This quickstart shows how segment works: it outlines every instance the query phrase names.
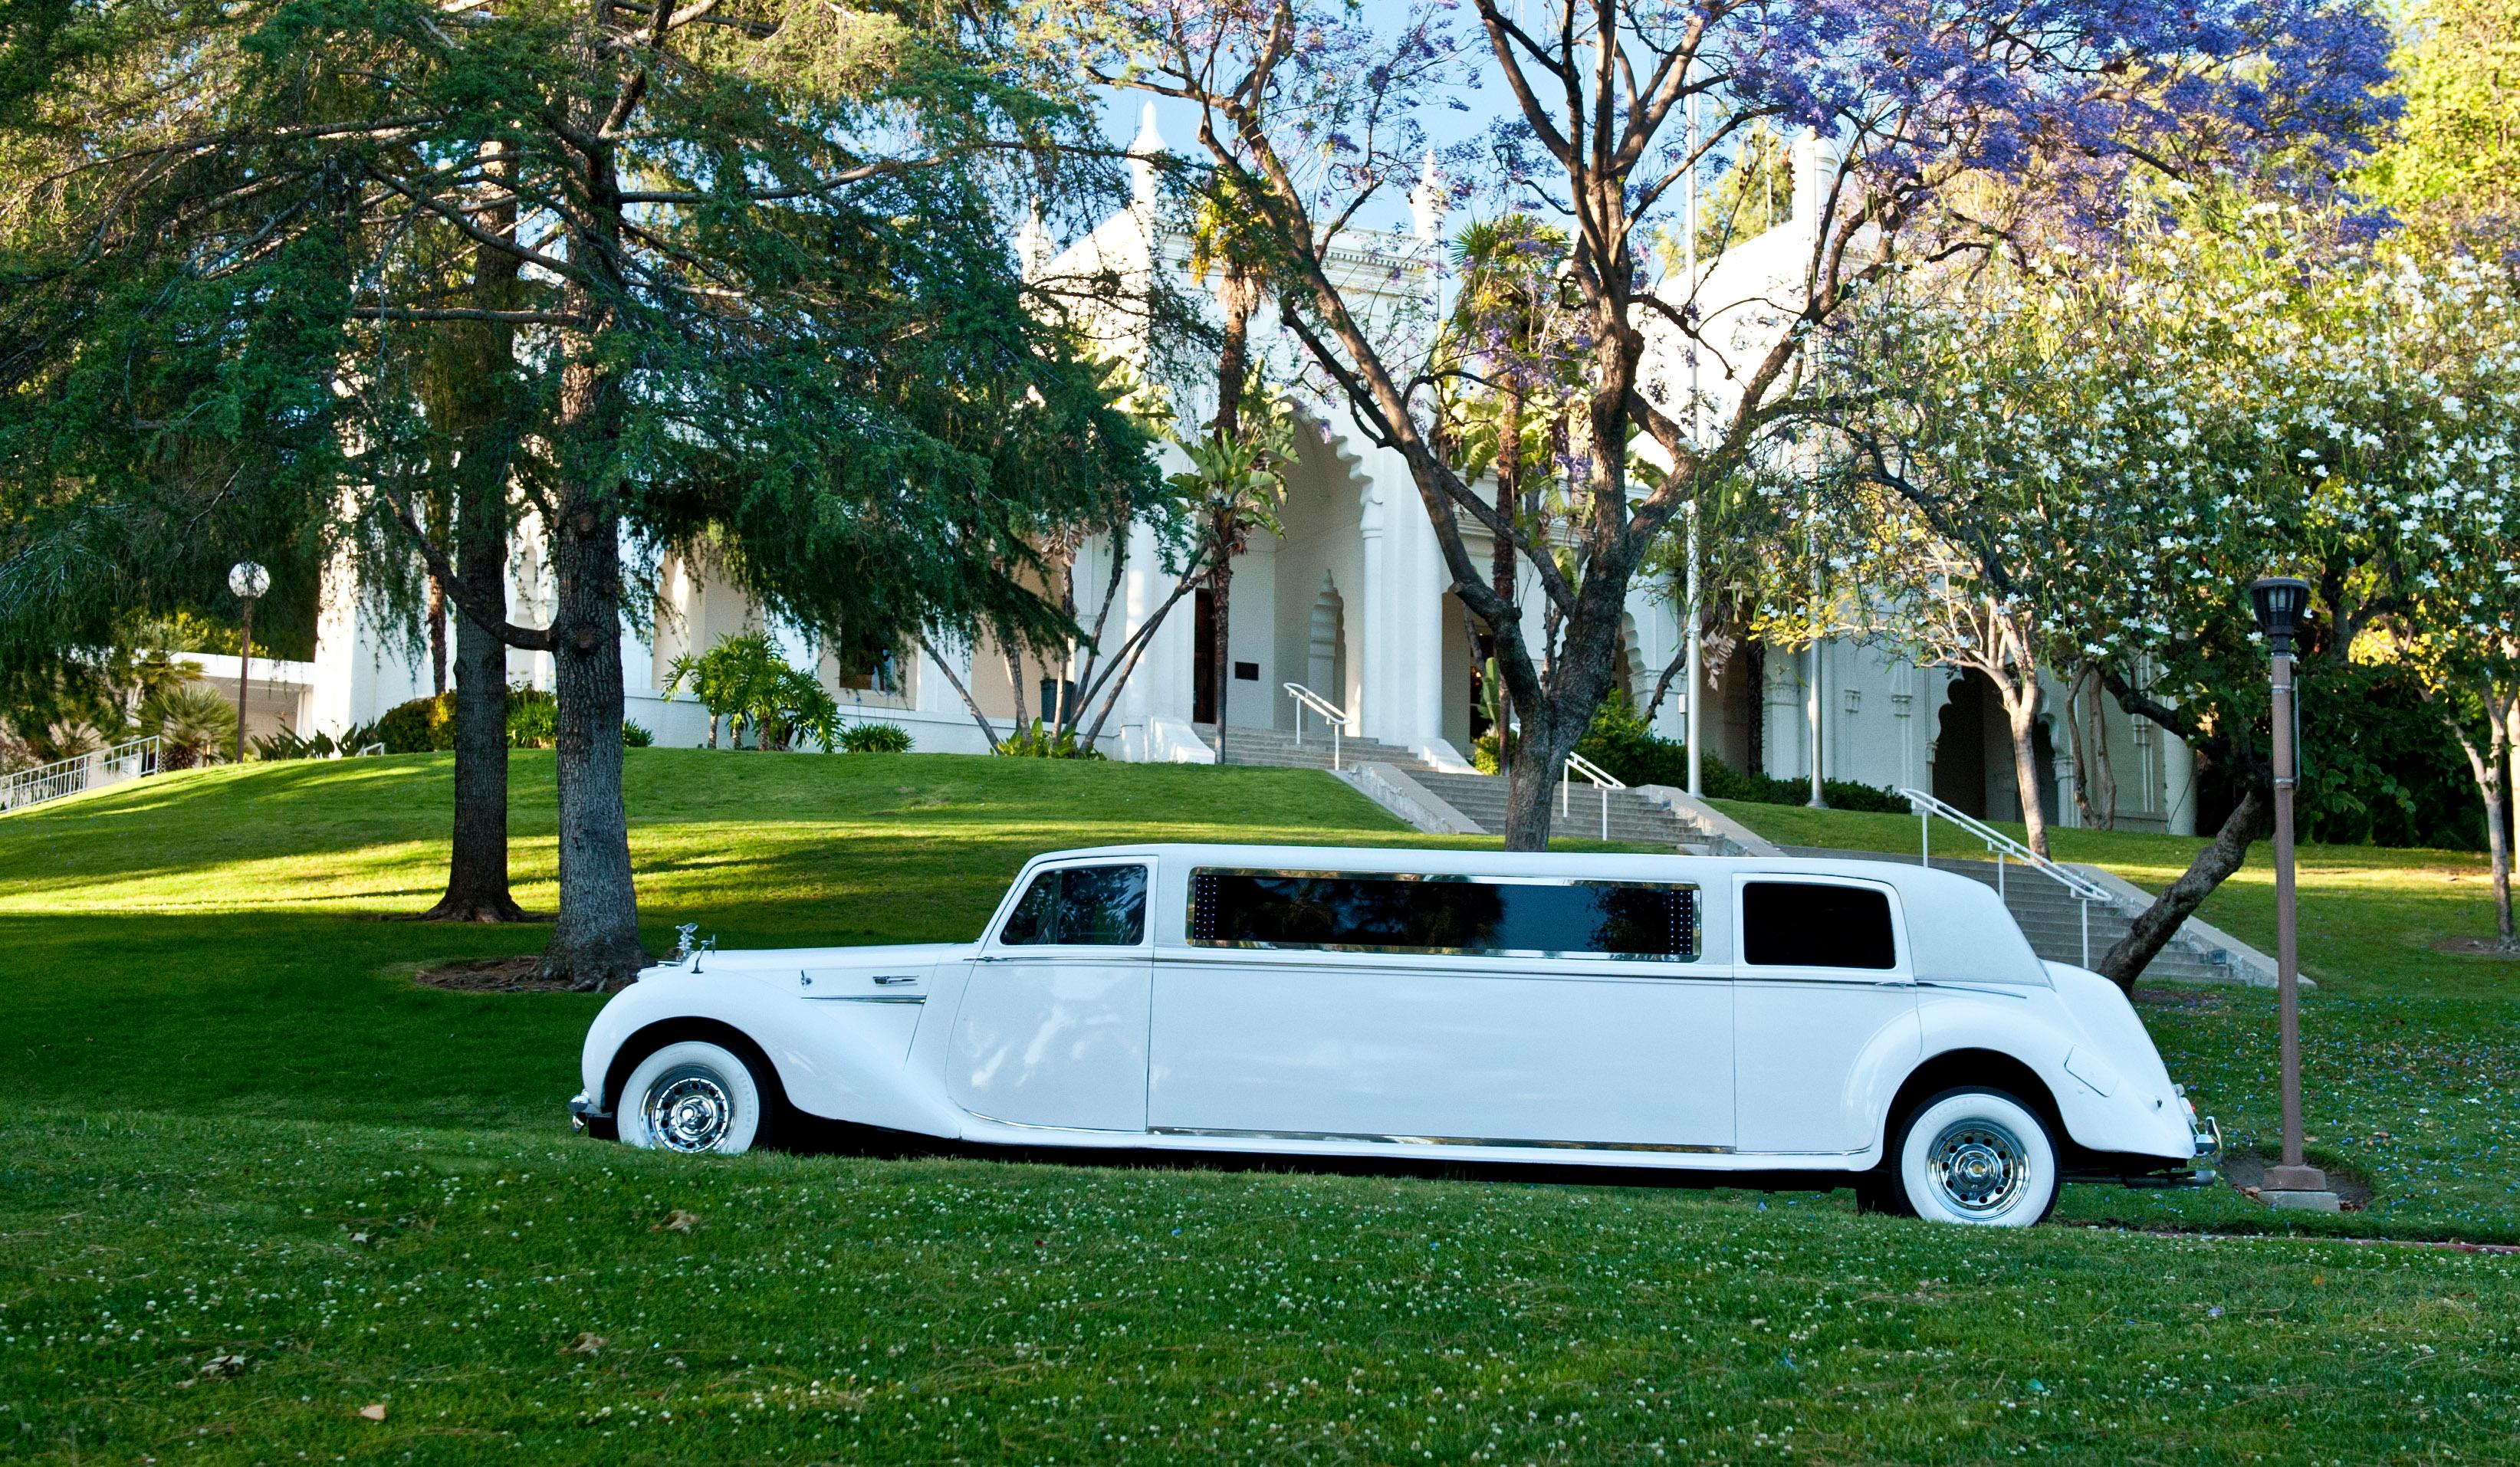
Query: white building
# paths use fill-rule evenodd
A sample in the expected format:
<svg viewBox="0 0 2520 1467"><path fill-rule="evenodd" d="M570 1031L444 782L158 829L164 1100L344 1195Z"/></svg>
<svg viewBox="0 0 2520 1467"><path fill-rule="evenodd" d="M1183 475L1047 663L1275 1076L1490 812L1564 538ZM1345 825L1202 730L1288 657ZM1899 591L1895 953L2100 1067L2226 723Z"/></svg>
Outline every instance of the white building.
<svg viewBox="0 0 2520 1467"><path fill-rule="evenodd" d="M1407 750L1437 770L1464 770L1478 715L1471 636L1407 467L1342 412L1304 421L1277 538L1258 537L1235 568L1229 668L1212 668L1203 594L1183 600L1155 634L1106 728L1102 748L1115 758L1208 762L1217 689L1230 728L1292 731L1298 706L1283 685L1300 685L1348 712L1354 734ZM1709 754L1743 769L1755 746L1767 774L1808 778L1816 741L1825 778L1930 790L1962 810L1992 819L2019 819L2002 704L1981 678L1908 663L1843 639L1812 652L1774 650L1754 688L1746 655L1714 672L1701 718ZM689 559L666 559L650 631L621 638L629 717L668 746L706 742L709 718L694 699L661 692L672 660L740 631L770 630L797 666L814 665L853 718L902 725L922 751L981 752L987 747L953 681L1003 730L1039 714L1048 670L1025 658L1018 689L995 646L953 651L950 670L917 654L886 676L850 676L795 631L763 624L754 605ZM340 733L430 689L427 658L337 578L329 591L313 663L290 665L300 732ZM2193 759L2177 739L2109 707L2109 740L2122 827L2194 830ZM1439 190L1420 188L1415 232L1360 237L1357 248L1333 252L1359 298L1393 319L1434 311L1441 250ZM1054 256L1034 229L1018 244L1035 274L1112 269L1128 280L1186 270L1187 242L1158 237L1152 167L1138 164L1138 201ZM1782 319L1762 298L1796 282L1810 249L1815 200L1797 197L1791 219L1722 256L1709 283L1746 339ZM1666 587L1639 587L1629 593L1621 675L1641 704L1680 648L1682 617ZM1148 531L1139 529L1107 639L1115 643L1143 624L1172 589ZM2061 688L2050 687L2042 734L2050 819L2073 822L2072 773ZM548 608L548 579L527 532L511 570L512 616L531 624ZM511 653L511 677L550 687L548 655ZM1112 547L1086 546L1079 583L1101 591ZM1677 739L1686 725L1677 692L1655 711L1657 729ZM1285 345L1272 340L1274 310L1254 316L1255 356ZM1798 144L1797 182L1817 180L1815 142ZM1150 110L1134 151L1149 156L1162 148ZM1535 645L1541 617L1537 592L1523 598ZM1486 564L1485 533L1470 525L1472 559ZM1722 398L1721 368L1705 368L1708 391Z"/></svg>

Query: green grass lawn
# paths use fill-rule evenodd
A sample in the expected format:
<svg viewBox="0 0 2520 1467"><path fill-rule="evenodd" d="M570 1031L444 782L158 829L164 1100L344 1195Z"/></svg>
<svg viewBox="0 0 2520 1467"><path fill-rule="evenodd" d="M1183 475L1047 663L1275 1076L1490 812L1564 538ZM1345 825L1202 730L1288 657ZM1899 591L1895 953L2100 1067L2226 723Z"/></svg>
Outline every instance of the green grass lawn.
<svg viewBox="0 0 2520 1467"><path fill-rule="evenodd" d="M693 1164L567 1135L560 1118L592 998L451 995L408 982L423 962L533 950L545 932L385 921L428 905L441 871L448 765L420 756L173 776L0 821L0 1045L18 1088L0 1135L0 1454L57 1462L998 1460L1975 1462L2017 1455L2124 1462L2513 1460L2520 1355L2520 1259L2323 1240L2318 1232L2520 1238L2504 1137L2515 1050L2496 976L2425 946L2471 914L2420 874L2472 861L2327 851L2305 900L2362 901L2354 952L2399 956L2331 974L2309 1007L2314 1131L2382 1191L2369 1214L2306 1224L2237 1200L2074 1188L2068 1217L2220 1229L2302 1226L2310 1236L2170 1236L2086 1225L1995 1236L1855 1216L1842 1193L1766 1195L1517 1175L1501 1179L774 1154ZM692 919L732 945L968 937L1026 856L1054 847L1148 839L1414 841L1372 807L1319 774L919 757L788 757L647 749L628 765L634 843L651 944ZM2262 1125L2272 1047L2262 995L2187 990L2145 1007L2171 1060L2226 1117ZM553 905L548 756L517 758L519 900ZM2176 843L2095 856L2140 879L2177 862ZM2244 902L2214 917L2257 941Z"/></svg>

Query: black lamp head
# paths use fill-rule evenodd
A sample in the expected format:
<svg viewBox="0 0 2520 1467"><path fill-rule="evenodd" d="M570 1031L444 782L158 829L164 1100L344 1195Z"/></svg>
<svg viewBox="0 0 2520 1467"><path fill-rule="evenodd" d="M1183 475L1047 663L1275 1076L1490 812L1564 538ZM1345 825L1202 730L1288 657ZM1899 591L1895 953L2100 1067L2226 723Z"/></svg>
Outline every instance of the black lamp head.
<svg viewBox="0 0 2520 1467"><path fill-rule="evenodd" d="M2305 580L2289 577L2272 577L2256 580L2249 589L2257 624L2275 653L2289 655L2307 612L2311 587Z"/></svg>

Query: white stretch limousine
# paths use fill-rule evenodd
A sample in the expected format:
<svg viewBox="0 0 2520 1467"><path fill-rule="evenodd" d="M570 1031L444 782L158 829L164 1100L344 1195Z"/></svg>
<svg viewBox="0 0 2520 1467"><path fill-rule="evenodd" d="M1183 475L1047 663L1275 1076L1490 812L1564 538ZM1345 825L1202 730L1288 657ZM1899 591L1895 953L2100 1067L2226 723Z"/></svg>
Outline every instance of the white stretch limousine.
<svg viewBox="0 0 2520 1467"><path fill-rule="evenodd" d="M587 1036L575 1116L635 1145L730 1154L762 1142L791 1113L970 1142L1847 1174L1871 1205L1949 1222L2026 1224L2045 1217L2068 1177L2172 1181L2217 1150L2125 997L2097 974L2038 958L1994 892L1960 875L1888 863L1163 844L1053 853L1029 863L976 944L682 953L610 1000Z"/></svg>

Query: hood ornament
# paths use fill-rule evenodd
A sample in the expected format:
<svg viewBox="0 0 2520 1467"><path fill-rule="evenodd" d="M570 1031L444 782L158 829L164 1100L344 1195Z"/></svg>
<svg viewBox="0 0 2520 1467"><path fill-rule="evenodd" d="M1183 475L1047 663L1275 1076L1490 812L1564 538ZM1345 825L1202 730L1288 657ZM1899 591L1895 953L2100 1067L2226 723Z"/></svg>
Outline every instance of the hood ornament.
<svg viewBox="0 0 2520 1467"><path fill-rule="evenodd" d="M693 972L698 972L698 960L702 955L714 950L717 940L714 934L705 939L696 940L698 925L696 921L676 925L677 944L665 961L671 964L691 963Z"/></svg>

